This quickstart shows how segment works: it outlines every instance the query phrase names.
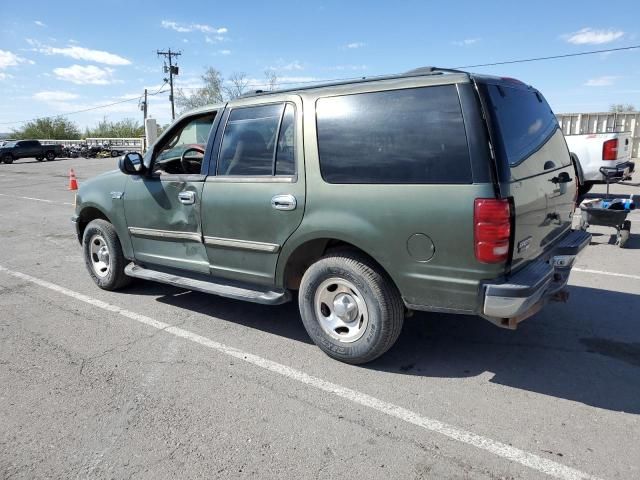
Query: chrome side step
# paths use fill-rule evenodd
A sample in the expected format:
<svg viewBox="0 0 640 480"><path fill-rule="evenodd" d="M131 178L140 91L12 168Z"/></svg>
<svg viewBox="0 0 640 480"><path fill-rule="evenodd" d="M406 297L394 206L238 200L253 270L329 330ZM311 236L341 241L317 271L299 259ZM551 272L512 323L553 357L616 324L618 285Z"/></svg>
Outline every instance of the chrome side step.
<svg viewBox="0 0 640 480"><path fill-rule="evenodd" d="M132 277L164 283L185 289L198 291L250 302L273 305L285 303L291 300L291 293L287 290L271 290L266 287L238 282L212 277L201 276L201 278L192 278L149 268L131 263L125 267L125 274Z"/></svg>

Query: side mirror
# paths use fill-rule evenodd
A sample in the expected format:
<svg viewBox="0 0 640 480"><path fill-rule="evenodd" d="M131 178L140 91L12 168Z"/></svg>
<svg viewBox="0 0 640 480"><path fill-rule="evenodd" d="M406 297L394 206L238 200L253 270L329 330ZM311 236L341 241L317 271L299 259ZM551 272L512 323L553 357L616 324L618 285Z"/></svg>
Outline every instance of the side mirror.
<svg viewBox="0 0 640 480"><path fill-rule="evenodd" d="M136 152L129 152L122 156L119 161L118 165L120 170L125 174L130 175L139 175L143 173L144 169L143 158L141 154Z"/></svg>

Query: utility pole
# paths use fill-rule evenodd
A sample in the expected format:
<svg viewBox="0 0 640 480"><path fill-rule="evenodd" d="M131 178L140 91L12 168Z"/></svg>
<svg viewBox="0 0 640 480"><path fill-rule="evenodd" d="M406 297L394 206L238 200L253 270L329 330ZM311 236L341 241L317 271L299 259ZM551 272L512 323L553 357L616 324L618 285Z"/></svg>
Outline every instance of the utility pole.
<svg viewBox="0 0 640 480"><path fill-rule="evenodd" d="M175 118L174 94L173 77L174 75L178 75L179 69L177 65L173 65L172 58L176 58L182 54L181 50L180 52L173 51L169 48L167 51L163 51L157 50L157 56L163 56L168 59L169 66L167 67L166 63L164 67L164 72L169 74L170 94L169 98L171 103L172 116L172 120L176 119Z"/></svg>
<svg viewBox="0 0 640 480"><path fill-rule="evenodd" d="M148 104L147 95L148 93L146 88L145 87L144 94L143 113L144 121L146 122L148 111Z"/></svg>

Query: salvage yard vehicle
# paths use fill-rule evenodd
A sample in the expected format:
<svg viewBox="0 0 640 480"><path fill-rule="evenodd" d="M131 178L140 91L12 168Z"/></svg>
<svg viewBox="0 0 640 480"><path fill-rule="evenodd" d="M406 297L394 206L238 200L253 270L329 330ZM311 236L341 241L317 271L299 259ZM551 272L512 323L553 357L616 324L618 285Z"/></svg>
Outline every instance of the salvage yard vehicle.
<svg viewBox="0 0 640 480"><path fill-rule="evenodd" d="M15 160L23 158L35 158L39 161L43 161L45 158L50 161L62 156L64 147L61 145L43 145L37 140L18 140L7 143L0 148L0 160L6 164L11 164Z"/></svg>
<svg viewBox="0 0 640 480"><path fill-rule="evenodd" d="M607 180L600 169L604 168L608 171L614 169L619 172L619 179L627 177L633 172L635 164L631 161L632 139L630 132L579 134L565 136L570 153L576 165L576 172L578 176L580 196L588 193L595 184L605 184Z"/></svg>
<svg viewBox="0 0 640 480"><path fill-rule="evenodd" d="M388 350L399 336L405 316L411 310L478 315L499 326L512 329L539 310L547 300L566 298L563 291L575 258L591 239L587 232L570 230L577 191L574 169L558 121L540 92L517 80L428 67L398 75L272 92L261 92L186 113L167 129L145 156L131 152L120 158L119 169L85 182L78 192L73 220L89 274L98 287L112 291L125 286L134 277L263 304L281 304L297 293L302 322L313 341L331 357L353 364L370 362Z"/></svg>

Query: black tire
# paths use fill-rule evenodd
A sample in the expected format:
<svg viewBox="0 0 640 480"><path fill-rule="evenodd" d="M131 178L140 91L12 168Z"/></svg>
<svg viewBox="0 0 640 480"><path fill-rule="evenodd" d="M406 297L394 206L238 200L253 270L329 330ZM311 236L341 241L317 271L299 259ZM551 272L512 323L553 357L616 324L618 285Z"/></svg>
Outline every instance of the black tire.
<svg viewBox="0 0 640 480"><path fill-rule="evenodd" d="M53 151L50 151L46 152L45 156L47 160L47 161L51 161L55 160L56 156L54 152Z"/></svg>
<svg viewBox="0 0 640 480"><path fill-rule="evenodd" d="M2 161L6 164L12 164L14 160L11 154L7 154L2 157Z"/></svg>
<svg viewBox="0 0 640 480"><path fill-rule="evenodd" d="M581 197L585 195L592 189L594 184L590 182L585 182L587 183L579 184L578 189L579 197Z"/></svg>
<svg viewBox="0 0 640 480"><path fill-rule="evenodd" d="M372 361L386 352L396 341L401 331L404 319L404 306L399 292L391 279L368 259L354 252L345 251L325 256L309 267L303 276L299 292L299 307L304 327L315 344L332 358L351 364L362 364ZM321 326L316 309L316 295L327 283L331 284L332 279L343 279L355 286L366 307L368 320L360 337L347 343L333 337Z"/></svg>
<svg viewBox="0 0 640 480"><path fill-rule="evenodd" d="M38 156L36 157L35 157L38 162L42 162L44 159L44 157L42 156Z"/></svg>
<svg viewBox="0 0 640 480"><path fill-rule="evenodd" d="M90 222L85 229L83 236L83 253L86 267L92 279L101 289L108 290L116 290L124 287L131 283L132 279L125 274L124 270L128 262L123 254L121 245L115 229L107 220L97 219ZM108 249L108 271L103 275L98 275L94 269L94 263L92 259L91 246L91 242L99 237L103 239Z"/></svg>

